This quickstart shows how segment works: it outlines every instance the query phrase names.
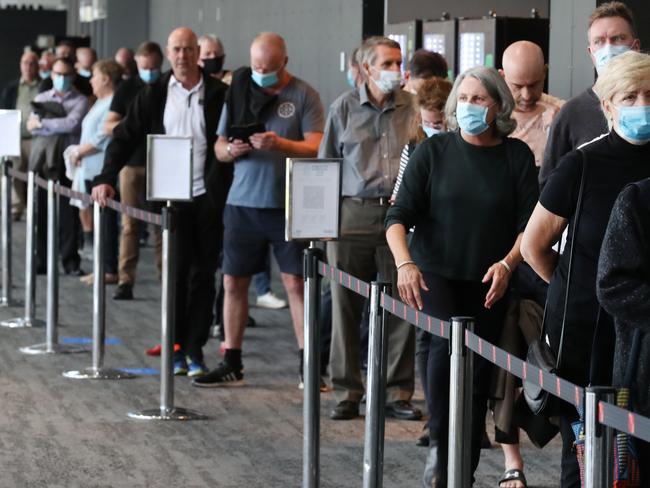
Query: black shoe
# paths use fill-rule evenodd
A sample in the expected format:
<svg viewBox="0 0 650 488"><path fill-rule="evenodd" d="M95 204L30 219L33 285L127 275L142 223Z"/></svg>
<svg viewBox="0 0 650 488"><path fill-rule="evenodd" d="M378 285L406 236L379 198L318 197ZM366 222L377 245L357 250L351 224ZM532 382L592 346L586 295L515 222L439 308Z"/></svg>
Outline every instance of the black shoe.
<svg viewBox="0 0 650 488"><path fill-rule="evenodd" d="M47 268L44 266L38 266L36 269L36 274L39 275L46 275L47 273Z"/></svg>
<svg viewBox="0 0 650 488"><path fill-rule="evenodd" d="M79 267L75 267L73 268L65 268L65 274L70 276L77 277L85 276L88 273L86 273Z"/></svg>
<svg viewBox="0 0 650 488"><path fill-rule="evenodd" d="M204 375L193 380L191 385L198 387L210 388L215 387L240 386L244 386L243 373L243 369L236 370L226 363L222 361L217 368Z"/></svg>
<svg viewBox="0 0 650 488"><path fill-rule="evenodd" d="M385 405L385 412L386 416L404 420L418 420L422 418L422 412L417 408L413 406L410 402L403 400L399 400Z"/></svg>
<svg viewBox="0 0 650 488"><path fill-rule="evenodd" d="M133 288L131 284L127 283L120 283L116 288L113 297L114 300L133 300Z"/></svg>
<svg viewBox="0 0 650 488"><path fill-rule="evenodd" d="M429 429L425 427L423 430L423 434L416 440L416 446L425 447L429 447L430 443L430 438Z"/></svg>
<svg viewBox="0 0 650 488"><path fill-rule="evenodd" d="M248 328L257 327L257 323L256 322L253 318L249 316L247 321L246 326Z"/></svg>
<svg viewBox="0 0 650 488"><path fill-rule="evenodd" d="M350 420L355 418L359 416L359 404L360 403L348 400L345 400L338 403L334 409L330 413L330 419L335 420Z"/></svg>

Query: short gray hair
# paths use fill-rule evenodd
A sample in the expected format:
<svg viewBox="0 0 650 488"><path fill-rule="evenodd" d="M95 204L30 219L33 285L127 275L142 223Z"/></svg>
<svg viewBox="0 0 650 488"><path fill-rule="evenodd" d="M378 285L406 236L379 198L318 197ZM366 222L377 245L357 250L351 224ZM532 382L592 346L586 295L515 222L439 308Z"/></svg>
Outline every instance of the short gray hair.
<svg viewBox="0 0 650 488"><path fill-rule="evenodd" d="M515 106L515 101L509 89L502 76L493 68L479 66L467 70L458 76L455 81L445 107L445 113L447 125L450 129L455 130L458 126L456 117L457 99L457 94L458 88L465 78L470 77L477 79L484 86L488 93L500 107L496 117L496 128L500 136L505 137L512 133L515 129L517 124L515 120L510 117Z"/></svg>
<svg viewBox="0 0 650 488"><path fill-rule="evenodd" d="M389 38L381 36L373 36L366 39L360 47L357 55L357 59L360 65L367 63L370 67L375 61L377 56L376 49L377 46L384 46L395 49L401 50L399 43Z"/></svg>

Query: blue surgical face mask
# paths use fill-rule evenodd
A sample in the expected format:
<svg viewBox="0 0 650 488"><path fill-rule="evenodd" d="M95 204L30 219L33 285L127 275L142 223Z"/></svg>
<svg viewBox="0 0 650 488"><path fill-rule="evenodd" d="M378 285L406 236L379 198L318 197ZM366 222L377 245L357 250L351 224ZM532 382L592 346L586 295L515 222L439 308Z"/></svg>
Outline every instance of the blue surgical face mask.
<svg viewBox="0 0 650 488"><path fill-rule="evenodd" d="M641 145L650 142L650 106L618 106L618 127L623 137L633 144Z"/></svg>
<svg viewBox="0 0 650 488"><path fill-rule="evenodd" d="M401 73L400 71L386 70L377 70L380 76L378 80L373 78L373 81L379 89L383 94L388 94L400 87L402 79Z"/></svg>
<svg viewBox="0 0 650 488"><path fill-rule="evenodd" d="M61 92L65 92L69 91L72 87L72 76L68 75L62 76L63 75L58 75L53 78L53 86L56 91Z"/></svg>
<svg viewBox="0 0 650 488"><path fill-rule="evenodd" d="M160 74L160 69L138 69L139 77L140 75L141 80L148 84L153 83L159 78Z"/></svg>
<svg viewBox="0 0 650 488"><path fill-rule="evenodd" d="M90 78L92 76L92 72L90 70L82 69L78 69L78 71L77 71L79 75L86 78Z"/></svg>
<svg viewBox="0 0 650 488"><path fill-rule="evenodd" d="M352 88L356 88L356 85L354 76L351 69L348 69L347 72L347 77L346 75L348 85Z"/></svg>
<svg viewBox="0 0 650 488"><path fill-rule="evenodd" d="M49 78L51 74L51 70L47 70L49 71L41 71L40 70L39 75L41 79L45 79Z"/></svg>
<svg viewBox="0 0 650 488"><path fill-rule="evenodd" d="M458 102L456 110L456 117L459 127L465 132L470 135L475 136L482 134L489 128L489 124L487 122L487 115L489 107L463 102Z"/></svg>
<svg viewBox="0 0 650 488"><path fill-rule="evenodd" d="M263 88L267 88L277 84L279 80L278 77L277 71L270 72L266 73L261 73L252 69L252 78L254 82L258 85Z"/></svg>
<svg viewBox="0 0 650 488"><path fill-rule="evenodd" d="M444 131L441 130L436 128L423 125L420 125L427 136L428 137L432 137L432 136L440 133Z"/></svg>
<svg viewBox="0 0 650 488"><path fill-rule="evenodd" d="M608 43L593 54L596 61L596 70L600 75L609 61L613 58L630 50L630 46L626 45L614 45Z"/></svg>

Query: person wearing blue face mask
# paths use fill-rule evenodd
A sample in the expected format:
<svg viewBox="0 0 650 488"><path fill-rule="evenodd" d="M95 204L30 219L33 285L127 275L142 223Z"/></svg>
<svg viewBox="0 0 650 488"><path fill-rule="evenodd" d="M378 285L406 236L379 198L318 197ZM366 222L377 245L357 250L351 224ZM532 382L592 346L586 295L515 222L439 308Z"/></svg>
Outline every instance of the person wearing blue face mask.
<svg viewBox="0 0 650 488"><path fill-rule="evenodd" d="M521 261L520 243L525 226L537 200L538 190L533 154L523 141L508 137L517 124L511 116L515 102L503 78L493 68L477 67L458 75L445 106L446 123L451 132L441 133L422 141L411 156L394 204L388 211L385 222L387 240L395 260L398 275L397 288L400 298L410 306L444 320L456 315L468 315L476 318L476 332L492 344L498 341L509 302L508 288L512 274ZM449 360L447 340L431 336L427 353L425 392L428 410L429 446L422 486L446 486L449 406ZM485 419L492 366L485 359L474 356L474 394L472 399L471 446L472 474L478 465L482 438L485 431ZM407 243L407 230L414 227L412 238Z"/></svg>
<svg viewBox="0 0 650 488"><path fill-rule="evenodd" d="M613 205L621 190L630 183L650 177L650 56L631 51L610 60L594 86L609 128L607 133L564 156L548 180L524 234L522 252L534 271L549 284L546 310L548 339L553 350L557 353L563 338L564 353L558 374L578 386L611 384L615 334L612 320L599 306L596 295L596 280L598 256ZM560 417L560 431L563 441L561 487L580 487L578 466L572 446L575 439L570 424L578 418L578 412L567 404ZM575 242L567 241L575 247L573 256L570 295L566 298L570 253L566 252L559 256L552 248L567 227L573 236L578 192L584 174L584 186L579 225L575 231ZM566 328L562 334L562 316L566 316Z"/></svg>
<svg viewBox="0 0 650 488"><path fill-rule="evenodd" d="M193 381L193 386L205 388L239 385L243 380L242 350L248 313L248 291L252 276L266 269L269 247L273 249L287 295L298 348L298 386L302 383L303 317L302 245L296 241L286 242L284 238L284 200L285 162L287 157L315 157L322 136L324 116L319 94L309 85L287 71L288 55L284 39L276 33L264 32L255 37L250 48L250 66L235 71L217 129L216 155L223 167L234 168L234 178L229 191L224 212L224 239L223 248L224 300L223 325L225 333L225 360L208 374ZM241 129L234 136L234 127Z"/></svg>
<svg viewBox="0 0 650 488"><path fill-rule="evenodd" d="M550 175L557 166L562 156L608 131L607 123L602 114L598 98L591 87L568 101L556 116L551 127L539 175L539 183L543 186ZM640 47L640 42L637 36L633 15L630 9L623 3L616 0L602 4L596 8L589 18L588 39L588 53L596 70L599 74L611 59L629 50L638 51Z"/></svg>
<svg viewBox="0 0 650 488"><path fill-rule="evenodd" d="M80 47L76 49L76 67L78 75L87 79L90 79L92 75L92 68L94 64L97 60L97 55L94 49L87 47Z"/></svg>
<svg viewBox="0 0 650 488"><path fill-rule="evenodd" d="M135 54L135 60L138 70L138 76L133 76L121 82L117 87L110 106L104 129L108 135L112 135L114 128L126 115L129 107L137 95L148 85L155 83L159 79L163 56L160 46L153 41L146 41L139 46ZM118 265L118 284L112 298L118 300L133 300L133 289L136 278L136 272L139 256L139 238L141 234L142 223L122 213ZM146 142L140 141L136 150L129 158L119 174L120 197L122 202L133 207L138 207L145 198L145 176ZM161 247L160 232L155 230L155 244L156 262L160 270L161 258ZM92 247L92 234L88 234L83 237L89 248Z"/></svg>
<svg viewBox="0 0 650 488"><path fill-rule="evenodd" d="M400 89L402 56L399 43L386 37L374 36L365 40L357 56L365 80L357 89L344 92L331 105L319 154L320 158L342 158L342 190L340 239L327 245L328 260L333 265L367 281L376 280L378 273L384 280L396 282L395 264L388 248L383 230L377 223L383 221L390 204L390 197L399 168L400 153L407 142L415 115L412 95ZM330 419L349 420L359 416L359 406L365 390L359 365L362 348L359 324L363 314L363 301L359 296L339 285L332 284L332 329L330 359L330 375L337 403L330 413ZM418 420L423 413L411 403L414 385L414 330L398 318L390 318L389 358L385 412L387 416L407 420Z"/></svg>
<svg viewBox="0 0 650 488"><path fill-rule="evenodd" d="M45 163L43 171L48 168L47 176L58 179L62 185L70 187L72 182L65 177L65 169L62 163L63 148L79 143L82 121L88 110L88 99L74 87L75 73L73 62L68 58L58 58L53 65L52 72L53 88L41 93L35 97L34 102L51 102L60 104L66 115L52 118L42 118L33 113L29 118L26 125L34 138L30 158L30 168L34 167L43 158L39 154L48 154L43 148L55 144L61 144L60 160ZM77 208L70 206L68 198L60 198L60 252L65 274L79 276L84 273L80 267L80 256L78 252L78 237L80 233L80 223ZM39 188L38 209L37 271L45 271L47 233L45 232L47 211L45 191Z"/></svg>

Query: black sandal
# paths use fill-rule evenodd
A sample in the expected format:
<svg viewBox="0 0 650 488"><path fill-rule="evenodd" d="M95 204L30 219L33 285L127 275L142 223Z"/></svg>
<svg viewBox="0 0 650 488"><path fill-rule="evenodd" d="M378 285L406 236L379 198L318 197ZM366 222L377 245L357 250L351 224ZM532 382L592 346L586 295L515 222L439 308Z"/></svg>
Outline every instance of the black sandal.
<svg viewBox="0 0 650 488"><path fill-rule="evenodd" d="M511 469L504 472L502 477L499 481L499 487L502 483L512 481L519 481L523 483L524 488L528 487L525 475L523 470L517 469Z"/></svg>

